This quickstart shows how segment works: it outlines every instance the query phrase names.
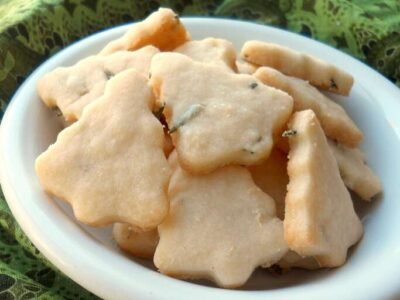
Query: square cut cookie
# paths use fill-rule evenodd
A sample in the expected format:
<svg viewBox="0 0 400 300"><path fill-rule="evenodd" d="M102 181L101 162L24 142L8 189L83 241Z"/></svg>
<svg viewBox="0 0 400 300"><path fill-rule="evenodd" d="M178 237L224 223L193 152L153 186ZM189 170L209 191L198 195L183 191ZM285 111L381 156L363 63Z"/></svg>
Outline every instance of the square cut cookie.
<svg viewBox="0 0 400 300"><path fill-rule="evenodd" d="M120 223L116 223L113 227L113 237L116 242L121 249L126 252L136 257L148 259L152 259L159 240L159 237L157 229L147 230L149 231L144 231L134 226L127 224Z"/></svg>
<svg viewBox="0 0 400 300"><path fill-rule="evenodd" d="M267 67L261 67L253 75L267 85L283 90L293 97L294 105L294 111L299 111L308 109L312 109L318 118L325 133L328 137L337 141L350 147L356 147L362 141L363 135L360 130L341 106L327 97L306 81L293 77L287 76L277 70Z"/></svg>
<svg viewBox="0 0 400 300"><path fill-rule="evenodd" d="M134 24L132 26L123 36L109 43L101 50L100 54L104 55L123 50L127 50L132 51L148 45L152 45L163 51L171 51L191 38L184 26L180 21L179 17L175 12L168 8L160 8L155 12L154 12L142 21Z"/></svg>
<svg viewBox="0 0 400 300"><path fill-rule="evenodd" d="M353 85L353 76L335 66L317 58L297 51L277 44L258 41L248 41L243 46L241 50L241 57L247 61L258 65L271 67L278 70L287 75L297 77L310 82L313 86L343 95L348 95Z"/></svg>
<svg viewBox="0 0 400 300"><path fill-rule="evenodd" d="M158 227L160 238L154 257L154 262L161 273L180 278L189 279L198 279L202 278L212 280L219 286L231 288L243 285L248 279L256 267L261 266L268 267L277 262L287 252L287 247L283 237L282 221L276 217L274 201L254 184L249 171L245 168L238 166L228 166L206 175L193 175L176 166L171 178L168 195L171 202L169 214L163 223Z"/></svg>
<svg viewBox="0 0 400 300"><path fill-rule="evenodd" d="M333 141L329 140L329 145L338 163L341 176L346 186L355 193L362 199L368 201L382 191L382 187L379 179L367 165L364 155L360 149L356 148L349 148L343 145L338 144Z"/></svg>
<svg viewBox="0 0 400 300"><path fill-rule="evenodd" d="M271 153L267 160L260 164L249 167L252 177L256 185L262 190L274 199L276 206L277 216L283 220L284 216L285 204L285 200L287 189L287 185L289 181L287 170L287 155L278 149L274 148Z"/></svg>
<svg viewBox="0 0 400 300"><path fill-rule="evenodd" d="M84 107L98 98L103 95L106 84L111 77L127 69L134 68L147 76L152 58L159 50L152 46L148 46L134 52L124 51L105 56L91 56L80 61L74 65L69 67L60 67L48 73L39 80L38 85L38 91L39 95L45 104L49 107L58 107L67 122L73 122L80 118Z"/></svg>
<svg viewBox="0 0 400 300"><path fill-rule="evenodd" d="M289 124L291 134L288 138L290 147L288 167L289 180L288 191L285 201L286 205L285 210L284 228L285 238L290 248L302 256L314 256L321 267L337 267L345 263L348 248L360 240L364 229L354 210L352 200L340 176L339 169L317 118L313 111L306 110L294 114Z"/></svg>
<svg viewBox="0 0 400 300"><path fill-rule="evenodd" d="M185 55L191 58L196 61L213 64L214 65L219 66L230 72L236 72L236 52L232 43L228 41L223 39L211 38L206 38L202 40L189 41L175 49L174 52L180 53Z"/></svg>
<svg viewBox="0 0 400 300"><path fill-rule="evenodd" d="M205 173L210 172L221 166L232 164L252 165L267 159L273 145L272 135L287 122L292 110L293 100L289 95L276 89L268 87L250 75L229 73L219 67L194 61L186 56L176 53L160 53L153 58L151 69L152 76L150 81L160 102L166 106L164 111L181 166L186 170L197 173Z"/></svg>
<svg viewBox="0 0 400 300"><path fill-rule="evenodd" d="M155 100L146 77L131 69L116 75L108 83L103 97L94 102L84 110L81 119L62 131L58 136L56 142L36 159L36 172L45 191L70 203L78 220L92 226L101 226L116 222L131 224L143 229L155 228L162 221L168 212L167 187L170 175L170 168L163 152L164 135L162 126L151 111Z"/></svg>

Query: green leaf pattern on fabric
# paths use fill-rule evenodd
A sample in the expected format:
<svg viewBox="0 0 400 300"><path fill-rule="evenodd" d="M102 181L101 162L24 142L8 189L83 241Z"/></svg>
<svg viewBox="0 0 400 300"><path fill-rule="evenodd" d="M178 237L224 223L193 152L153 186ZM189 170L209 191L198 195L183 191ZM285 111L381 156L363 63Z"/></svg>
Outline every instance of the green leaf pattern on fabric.
<svg viewBox="0 0 400 300"><path fill-rule="evenodd" d="M171 7L182 15L226 17L247 20L291 30L327 43L364 61L400 86L400 2L396 0L369 1L365 0L250 0L187 0L165 1L92 0L0 0L0 119L13 94L19 86L32 71L37 66L47 58L71 43L92 33L116 25L142 19L160 6ZM60 272L44 258L25 235L11 214L0 188L0 299L95 299L96 297L80 287Z"/></svg>

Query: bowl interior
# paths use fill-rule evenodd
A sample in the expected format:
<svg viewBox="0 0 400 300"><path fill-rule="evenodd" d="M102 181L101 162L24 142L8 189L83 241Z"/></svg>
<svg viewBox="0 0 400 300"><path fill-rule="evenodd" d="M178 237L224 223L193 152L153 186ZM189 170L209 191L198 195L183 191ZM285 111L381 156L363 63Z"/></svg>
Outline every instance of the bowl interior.
<svg viewBox="0 0 400 300"><path fill-rule="evenodd" d="M331 95L335 100L341 103L366 135L361 147L365 153L369 164L382 180L384 193L370 204L354 198L354 203L365 227L365 233L363 239L351 252L347 263L343 267L333 270L309 271L295 270L281 276L272 275L264 270L258 270L241 290L278 290L285 293L294 291L297 286L299 292L310 287L319 288L336 287L338 291L349 282L353 282L352 288L363 290L364 286L363 282L354 279L379 276L373 272L390 271L391 267L386 265L389 261L399 261L400 250L399 241L392 229L400 225L397 213L400 209L400 203L397 199L400 192L398 181L400 177L400 164L399 121L389 119L387 106L392 104L382 97L394 97L379 90L379 86L373 86L370 78L363 77L365 70L370 71L360 63L332 49L320 44L286 32L241 22L221 21L208 22L204 19L184 20L194 39L199 39L211 36L225 38L233 42L238 51L245 40L256 39L280 43L317 56L337 64L354 75L356 83L349 98ZM86 56L97 53L106 42L120 36L128 27L120 27L96 35L74 45L56 55L33 74L27 81L12 103L7 123L3 128L4 153L13 152L12 156L4 156L12 168L6 172L13 180L27 183L20 189L26 193L36 193L30 199L36 206L34 222L40 222L41 214L45 214L47 218L52 218L54 227L69 226L78 239L91 240L112 258L122 257L125 264L139 264L154 271L152 264L146 261L129 257L119 251L111 237L111 227L101 228L92 228L75 221L70 206L60 201L54 201L42 192L34 170L34 159L53 142L61 128L58 118L42 104L36 92L36 82L41 75L59 66L69 66ZM209 285L209 282L197 281L196 285ZM41 238L39 232L36 237L29 236L38 242ZM70 264L69 260L65 259L57 264ZM23 203L9 203L12 208ZM118 273L118 264L113 267Z"/></svg>

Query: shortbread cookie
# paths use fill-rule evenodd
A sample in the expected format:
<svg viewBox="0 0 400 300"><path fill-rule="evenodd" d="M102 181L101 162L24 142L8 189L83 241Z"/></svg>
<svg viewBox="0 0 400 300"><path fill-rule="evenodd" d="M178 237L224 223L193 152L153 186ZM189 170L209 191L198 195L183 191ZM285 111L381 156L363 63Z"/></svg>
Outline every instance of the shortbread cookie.
<svg viewBox="0 0 400 300"><path fill-rule="evenodd" d="M363 137L362 133L343 108L343 107L327 97L306 81L293 77L287 76L276 70L268 67L261 67L253 75L267 85L283 90L293 97L294 103L294 111L299 111L308 109L312 109L318 118L325 133L328 137L337 141L350 147L356 147L361 141Z"/></svg>
<svg viewBox="0 0 400 300"><path fill-rule="evenodd" d="M247 61L258 65L271 67L278 70L287 75L297 77L310 82L314 86L336 93L344 95L348 95L353 85L353 76L333 65L314 57L283 46L277 44L258 41L248 41L243 46L241 52L241 57Z"/></svg>
<svg viewBox="0 0 400 300"><path fill-rule="evenodd" d="M288 167L289 180L288 191L285 201L285 215L284 224L285 238L290 248L302 256L314 256L321 267L336 267L341 265L345 262L348 248L353 245L361 238L363 231L362 225L354 210L352 200L340 176L339 169L318 120L313 111L306 110L294 114L290 122L288 135L290 148Z"/></svg>
<svg viewBox="0 0 400 300"><path fill-rule="evenodd" d="M84 107L98 98L103 95L106 84L110 78L123 71L130 68L134 68L147 76L152 58L158 51L154 46L148 46L134 52L124 51L105 56L91 56L80 61L76 64L70 67L60 67L46 74L38 83L38 91L39 95L45 104L50 107L58 107L63 115L66 121L71 122L76 121L81 115Z"/></svg>
<svg viewBox="0 0 400 300"><path fill-rule="evenodd" d="M283 237L282 221L276 217L274 201L255 185L248 170L239 166L232 166L221 168L210 174L204 175L192 175L177 166L172 176L169 187L168 195L171 202L170 212L165 220L159 227L160 240L154 256L154 263L162 273L179 278L192 279L204 278L215 281L219 286L232 288L241 286L245 283L256 267L261 266L268 267L277 262L287 252L287 247Z"/></svg>
<svg viewBox="0 0 400 300"><path fill-rule="evenodd" d="M56 142L36 159L36 170L43 188L49 193L70 203L78 220L93 226L101 226L116 222L131 224L143 229L155 228L164 218L168 212L167 189L170 173L170 168L163 152L164 135L162 126L152 113L152 108L155 100L146 78L132 69L121 73L112 78L107 85L104 96L94 102L84 110L81 119L62 131L58 136Z"/></svg>
<svg viewBox="0 0 400 300"><path fill-rule="evenodd" d="M151 69L152 76L150 81L161 103L165 103L165 114L173 141L178 153L180 164L186 170L197 173L206 173L228 164L236 164L249 165L257 163L267 158L273 145L272 137L274 133L286 123L292 111L293 101L291 97L285 93L265 85L250 75L229 73L222 69L205 63L196 62L185 56L177 53L160 53L153 58Z"/></svg>
<svg viewBox="0 0 400 300"><path fill-rule="evenodd" d="M239 58L239 59L236 60L236 64L237 72L241 74L248 74L250 75L254 73L260 67L256 65L246 61Z"/></svg>
<svg viewBox="0 0 400 300"><path fill-rule="evenodd" d="M180 53L185 55L191 58L196 61L213 64L213 65L222 67L224 69L230 72L236 72L236 52L231 42L223 39L211 38L205 38L207 39L193 41L189 41L175 49L174 52Z"/></svg>
<svg viewBox="0 0 400 300"><path fill-rule="evenodd" d="M372 197L380 193L382 189L381 184L379 179L367 165L364 155L360 149L356 148L349 148L329 140L329 145L338 163L340 173L345 184L348 188L356 193L362 200L370 201Z"/></svg>
<svg viewBox="0 0 400 300"><path fill-rule="evenodd" d="M157 246L159 241L159 235L157 229L153 229L145 231L137 227L130 225L131 224L116 223L113 227L113 237L119 247L124 251L136 257L148 259L152 259ZM169 147L164 146L164 153L167 152L166 156L170 155L168 161L173 171L177 165L176 151L174 151ZM166 135L166 140L170 137Z"/></svg>
<svg viewBox="0 0 400 300"><path fill-rule="evenodd" d="M287 155L279 150L274 148L266 161L261 164L252 166L249 167L252 177L257 186L274 199L276 206L277 216L283 220L284 216L286 189L289 180L287 172Z"/></svg>
<svg viewBox="0 0 400 300"><path fill-rule="evenodd" d="M153 229L148 231L144 231L134 226L127 224L120 223L116 223L113 227L113 236L116 242L121 249L132 255L136 257L143 258L152 259L159 240L159 237L157 229Z"/></svg>
<svg viewBox="0 0 400 300"><path fill-rule="evenodd" d="M170 9L166 8L159 8L158 10L150 15L142 21L132 25L132 27L121 37L109 43L101 50L100 54L104 55L123 50L127 50L132 51L148 45L152 45L163 51L171 51L191 38L181 22L178 15Z"/></svg>

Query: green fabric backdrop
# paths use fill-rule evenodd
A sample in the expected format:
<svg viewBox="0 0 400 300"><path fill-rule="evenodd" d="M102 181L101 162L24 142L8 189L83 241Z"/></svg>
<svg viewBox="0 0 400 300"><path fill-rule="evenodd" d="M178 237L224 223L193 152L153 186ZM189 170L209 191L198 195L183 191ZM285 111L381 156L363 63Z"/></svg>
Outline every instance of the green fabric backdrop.
<svg viewBox="0 0 400 300"><path fill-rule="evenodd" d="M34 68L47 58L72 42L94 32L114 25L142 19L160 6L171 7L182 15L202 15L237 18L280 27L309 36L327 43L364 61L400 86L400 0L382 0L378 1L360 0L349 1L343 0L204 0L150 1L104 0L0 0L0 119L14 92ZM97 298L66 277L44 258L24 234L13 217L0 190L0 299L94 299Z"/></svg>

